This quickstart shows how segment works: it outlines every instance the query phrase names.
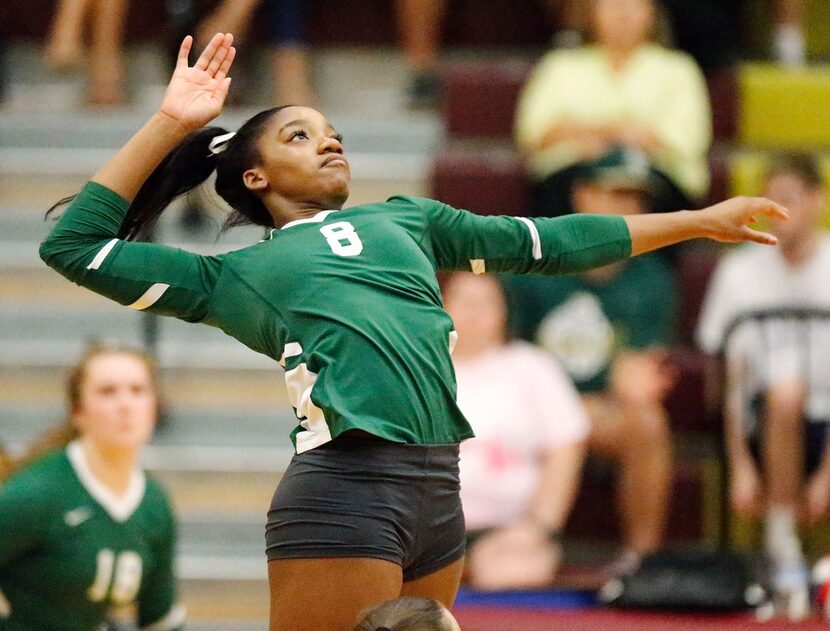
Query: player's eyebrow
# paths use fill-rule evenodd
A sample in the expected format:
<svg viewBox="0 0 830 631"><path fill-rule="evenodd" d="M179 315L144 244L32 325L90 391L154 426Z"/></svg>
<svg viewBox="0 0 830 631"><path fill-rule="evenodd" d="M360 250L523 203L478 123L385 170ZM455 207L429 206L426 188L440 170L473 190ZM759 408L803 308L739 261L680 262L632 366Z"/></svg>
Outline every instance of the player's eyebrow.
<svg viewBox="0 0 830 631"><path fill-rule="evenodd" d="M309 120L300 118L302 119L296 119L287 123L280 128L280 132L281 132L290 127L295 126L306 126L310 124ZM326 126L329 132L336 134L337 130L328 122Z"/></svg>

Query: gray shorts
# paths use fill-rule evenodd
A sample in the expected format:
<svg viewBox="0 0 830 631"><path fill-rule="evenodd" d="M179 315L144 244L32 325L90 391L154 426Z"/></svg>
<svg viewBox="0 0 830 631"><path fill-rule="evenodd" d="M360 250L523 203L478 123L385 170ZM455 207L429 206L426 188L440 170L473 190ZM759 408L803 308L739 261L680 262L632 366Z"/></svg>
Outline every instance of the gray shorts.
<svg viewBox="0 0 830 631"><path fill-rule="evenodd" d="M463 557L465 548L465 527L459 494L458 445L418 445L393 443L353 430L324 445L293 457L273 497L266 527L266 552L269 559L353 557L376 558L392 561L402 567L404 580L408 581L428 575Z"/></svg>

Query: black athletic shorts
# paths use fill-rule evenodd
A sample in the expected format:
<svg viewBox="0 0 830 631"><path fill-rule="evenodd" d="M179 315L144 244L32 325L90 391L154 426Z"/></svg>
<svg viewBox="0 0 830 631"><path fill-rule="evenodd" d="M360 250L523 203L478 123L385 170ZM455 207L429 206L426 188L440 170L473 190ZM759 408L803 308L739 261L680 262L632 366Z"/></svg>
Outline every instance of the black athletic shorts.
<svg viewBox="0 0 830 631"><path fill-rule="evenodd" d="M266 527L266 552L269 559L353 557L376 558L395 562L403 568L403 579L409 581L430 574L463 557L465 548L465 528L459 493L458 445L419 445L394 443L357 431L349 431L329 443L293 457L273 497Z"/></svg>

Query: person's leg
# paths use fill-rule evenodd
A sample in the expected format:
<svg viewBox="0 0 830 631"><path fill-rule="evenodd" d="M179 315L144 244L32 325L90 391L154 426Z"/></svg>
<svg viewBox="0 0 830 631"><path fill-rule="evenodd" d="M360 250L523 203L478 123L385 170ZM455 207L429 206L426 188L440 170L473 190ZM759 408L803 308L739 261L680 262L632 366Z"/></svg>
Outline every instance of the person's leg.
<svg viewBox="0 0 830 631"><path fill-rule="evenodd" d="M402 574L400 566L390 561L367 558L322 558L318 559L282 559L269 561L268 566L270 597L270 631L350 631L357 621L360 613L366 609L382 602L396 598L401 594Z"/></svg>
<svg viewBox="0 0 830 631"><path fill-rule="evenodd" d="M44 59L49 66L59 70L68 68L79 62L81 58L83 45L82 38L84 22L91 0L61 0L58 4L44 53Z"/></svg>
<svg viewBox="0 0 830 631"><path fill-rule="evenodd" d="M514 525L488 533L475 542L469 550L467 556L466 579L473 588L485 590L534 589L550 587L558 569L561 558L561 546L549 541L535 524L524 523Z"/></svg>
<svg viewBox="0 0 830 631"><path fill-rule="evenodd" d="M438 87L436 73L441 26L446 6L446 0L397 0L397 16L401 47L408 67L413 76L408 92L410 104L416 107L433 105L437 97Z"/></svg>
<svg viewBox="0 0 830 631"><path fill-rule="evenodd" d="M592 430L588 446L615 459L619 467L617 498L622 520L622 527L627 547L639 555L655 550L661 545L669 498L671 475L671 445L667 414L661 406L627 406L604 397L585 397L592 420Z"/></svg>
<svg viewBox="0 0 830 631"><path fill-rule="evenodd" d="M453 605L460 583L464 567L464 557L430 574L403 583L400 595L405 596L415 596L437 600L449 609Z"/></svg>
<svg viewBox="0 0 830 631"><path fill-rule="evenodd" d="M92 30L92 40L90 48L88 102L93 105L107 106L120 104L124 98L123 74L123 32L129 0L95 0Z"/></svg>
<svg viewBox="0 0 830 631"><path fill-rule="evenodd" d="M766 543L768 552L775 557L800 558L800 546L797 539L796 526L796 517L803 481L803 421L803 411L806 391L802 385L790 382L773 385L767 392L763 431L762 454L767 495Z"/></svg>
<svg viewBox="0 0 830 631"><path fill-rule="evenodd" d="M267 40L271 61L273 82L271 92L272 103L283 105L288 104L314 106L316 101L311 79L311 61L307 45L305 32L306 10L304 0L269 0L265 6L265 18L267 25Z"/></svg>

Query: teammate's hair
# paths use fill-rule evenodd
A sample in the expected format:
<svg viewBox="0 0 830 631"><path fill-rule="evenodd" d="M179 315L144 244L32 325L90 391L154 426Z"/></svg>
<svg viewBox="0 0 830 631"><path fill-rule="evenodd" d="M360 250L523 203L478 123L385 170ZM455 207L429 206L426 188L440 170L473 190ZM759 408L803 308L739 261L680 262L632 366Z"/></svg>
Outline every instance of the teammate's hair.
<svg viewBox="0 0 830 631"><path fill-rule="evenodd" d="M774 177L784 175L792 175L798 178L810 189L823 189L824 183L820 168L815 155L808 152L793 152L780 154L774 157L770 166L766 173L767 182Z"/></svg>
<svg viewBox="0 0 830 631"><path fill-rule="evenodd" d="M351 631L450 631L444 607L436 601L424 598L412 597L401 597L382 604L369 611Z"/></svg>
<svg viewBox="0 0 830 631"><path fill-rule="evenodd" d="M140 360L146 367L150 376L152 385L159 401L160 396L155 362L149 354L143 351L129 346L109 343L96 343L89 346L77 363L70 370L65 381L66 411L66 418L62 424L49 429L36 438L28 447L22 456L15 458L11 456L4 450L0 450L0 482L16 471L37 460L49 452L63 448L80 435L71 417L81 408L83 387L87 376L87 369L92 360L100 356L113 355L130 355Z"/></svg>
<svg viewBox="0 0 830 631"><path fill-rule="evenodd" d="M131 240L147 234L163 211L173 200L197 187L216 171L215 190L233 210L224 223L223 230L237 225L254 224L273 229L273 218L259 197L245 186L242 177L245 171L257 165L261 159L258 142L274 114L290 105L284 105L260 112L247 120L227 143L225 150L219 153L210 152L209 145L216 136L227 133L225 129L215 126L202 128L192 133L179 143L160 163L140 188L123 221L118 234L119 238ZM62 199L47 211L47 217L58 207L72 200L73 196Z"/></svg>

